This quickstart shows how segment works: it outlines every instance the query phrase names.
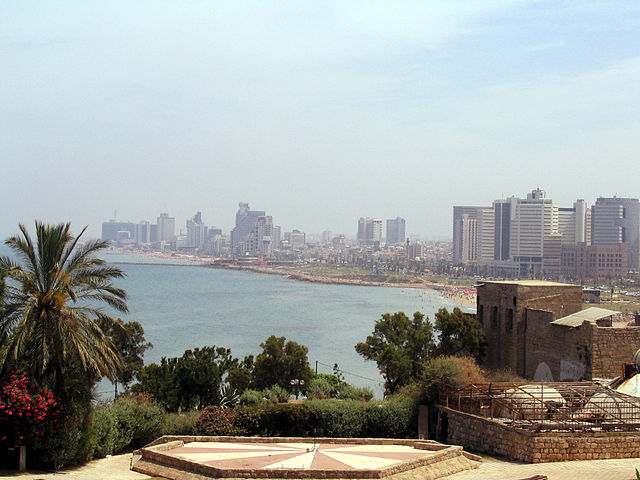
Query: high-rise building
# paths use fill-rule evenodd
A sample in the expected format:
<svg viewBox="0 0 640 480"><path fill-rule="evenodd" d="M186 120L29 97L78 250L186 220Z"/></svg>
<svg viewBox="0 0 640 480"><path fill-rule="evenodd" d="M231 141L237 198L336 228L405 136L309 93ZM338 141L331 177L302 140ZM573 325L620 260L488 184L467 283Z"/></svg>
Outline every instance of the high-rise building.
<svg viewBox="0 0 640 480"><path fill-rule="evenodd" d="M276 250L277 249L281 248L282 237L281 230L281 226L277 225L275 227L274 225L273 242L273 246Z"/></svg>
<svg viewBox="0 0 640 480"><path fill-rule="evenodd" d="M358 242L362 245L370 245L379 244L382 238L382 219L374 219L367 217L361 217L358 222L358 232L357 236Z"/></svg>
<svg viewBox="0 0 640 480"><path fill-rule="evenodd" d="M493 210L485 207L463 206L453 206L453 265L467 265L475 263L480 258L488 255L488 259L493 259L493 228L494 224L493 215Z"/></svg>
<svg viewBox="0 0 640 480"><path fill-rule="evenodd" d="M131 222L118 222L114 220L102 223L102 240L105 241L117 242L125 238L129 239L134 239L136 234L136 225Z"/></svg>
<svg viewBox="0 0 640 480"><path fill-rule="evenodd" d="M168 213L161 213L159 217L157 217L158 232L158 241L165 243L171 243L175 241L175 218L168 215Z"/></svg>
<svg viewBox="0 0 640 480"><path fill-rule="evenodd" d="M327 245L331 244L332 236L332 232L328 230L324 230L322 234L322 245Z"/></svg>
<svg viewBox="0 0 640 480"><path fill-rule="evenodd" d="M141 220L136 226L136 233L135 238L137 246L145 245L151 243L151 227L150 222L145 220Z"/></svg>
<svg viewBox="0 0 640 480"><path fill-rule="evenodd" d="M627 264L629 269L638 270L639 266L639 245L640 207L638 198L620 198L616 197L608 198L600 197L592 207L591 224L591 243L596 246L626 244L628 260Z"/></svg>
<svg viewBox="0 0 640 480"><path fill-rule="evenodd" d="M513 262L519 265L520 275L528 275L542 273L545 236L558 234L558 213L557 206L553 205L552 200L546 197L546 192L536 189L527 195L527 199L516 199L512 204L515 208L512 215L509 254Z"/></svg>
<svg viewBox="0 0 640 480"><path fill-rule="evenodd" d="M586 241L587 227L587 213L588 211L585 200L580 199L573 203L573 207L562 207L558 208L558 230L562 237L562 245L575 245L578 243Z"/></svg>
<svg viewBox="0 0 640 480"><path fill-rule="evenodd" d="M258 217L255 222L253 231L249 236L249 252L254 255L259 255L270 256L273 252L273 222L272 217L263 215Z"/></svg>
<svg viewBox="0 0 640 480"><path fill-rule="evenodd" d="M207 238L207 227L202 220L201 212L197 212L192 218L186 221L187 238L186 245L189 248L199 250L204 249Z"/></svg>
<svg viewBox="0 0 640 480"><path fill-rule="evenodd" d="M396 219L388 219L386 222L386 241L387 245L393 245L403 243L405 242L405 219L399 217L394 218Z"/></svg>
<svg viewBox="0 0 640 480"><path fill-rule="evenodd" d="M300 230L294 229L289 235L289 242L291 247L300 249L305 247L306 239L306 234Z"/></svg>
<svg viewBox="0 0 640 480"><path fill-rule="evenodd" d="M231 247L234 254L243 255L251 252L252 246L250 237L254 231L255 225L259 217L265 216L265 211L253 211L249 209L249 203L239 203L239 209L236 215L236 224L231 233Z"/></svg>

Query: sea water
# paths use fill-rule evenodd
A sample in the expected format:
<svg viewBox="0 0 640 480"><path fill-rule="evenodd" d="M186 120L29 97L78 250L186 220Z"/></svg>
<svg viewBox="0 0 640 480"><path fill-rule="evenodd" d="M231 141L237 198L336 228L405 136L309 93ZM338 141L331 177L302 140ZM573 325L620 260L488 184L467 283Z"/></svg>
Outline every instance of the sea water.
<svg viewBox="0 0 640 480"><path fill-rule="evenodd" d="M142 324L146 338L155 346L145 354L145 363L158 362L160 358L180 356L187 349L212 345L230 348L234 356L256 355L261 351L260 344L272 335L283 336L307 347L310 366L322 373L331 373L333 365L338 364L346 380L353 385L370 387L379 398L382 394L383 381L374 362L366 361L357 354L354 347L372 333L376 321L383 313L404 311L409 317L417 310L431 317L441 306L451 309L457 305L435 291L410 288L394 288L310 283L292 280L284 276L192 266L123 264L117 264L127 275L116 283L129 293L129 313L121 317L127 321L135 320Z"/></svg>

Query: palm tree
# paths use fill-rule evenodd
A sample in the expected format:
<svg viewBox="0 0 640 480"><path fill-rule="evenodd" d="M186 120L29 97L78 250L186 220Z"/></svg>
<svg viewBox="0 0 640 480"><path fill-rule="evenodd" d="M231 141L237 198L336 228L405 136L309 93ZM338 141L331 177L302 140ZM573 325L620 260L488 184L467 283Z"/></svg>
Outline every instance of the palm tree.
<svg viewBox="0 0 640 480"><path fill-rule="evenodd" d="M0 366L2 370L18 362L28 365L36 379L53 374L53 385L58 394L64 394L65 369L70 368L86 373L88 378L108 377L111 381L123 366L118 352L96 323L97 318L111 318L100 308L105 304L120 312L127 312L126 292L112 285L112 279L122 278L124 274L120 269L106 265L105 261L96 257L96 253L107 247L107 242L95 241L78 244L87 226L75 238L70 231L70 224L49 225L36 221L36 243L33 242L25 226L19 225L22 235L12 236L4 242L16 253L17 263L7 257L0 258L0 269L6 272L5 296L0 321L0 339L5 339L0 350Z"/></svg>

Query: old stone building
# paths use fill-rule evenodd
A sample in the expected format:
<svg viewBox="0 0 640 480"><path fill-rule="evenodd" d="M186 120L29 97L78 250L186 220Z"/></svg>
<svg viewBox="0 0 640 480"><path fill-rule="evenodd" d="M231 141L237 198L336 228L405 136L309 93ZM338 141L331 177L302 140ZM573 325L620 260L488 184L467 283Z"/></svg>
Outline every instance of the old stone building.
<svg viewBox="0 0 640 480"><path fill-rule="evenodd" d="M640 345L640 328L635 316L598 308L582 309L582 287L575 285L530 280L520 281L487 281L477 286L477 317L483 327L487 342L486 366L493 369L507 368L524 377L547 381L560 381L589 380L593 378L612 378L620 375L623 362L629 362Z"/></svg>

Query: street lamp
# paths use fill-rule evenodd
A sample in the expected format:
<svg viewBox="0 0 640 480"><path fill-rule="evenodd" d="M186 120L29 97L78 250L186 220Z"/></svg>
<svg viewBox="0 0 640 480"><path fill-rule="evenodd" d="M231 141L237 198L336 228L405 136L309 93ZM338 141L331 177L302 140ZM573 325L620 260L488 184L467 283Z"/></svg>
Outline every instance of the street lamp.
<svg viewBox="0 0 640 480"><path fill-rule="evenodd" d="M297 379L293 379L289 381L292 386L295 386L296 394L295 392L296 398L296 400L298 400L299 394L299 389L301 385L304 385L304 380Z"/></svg>

